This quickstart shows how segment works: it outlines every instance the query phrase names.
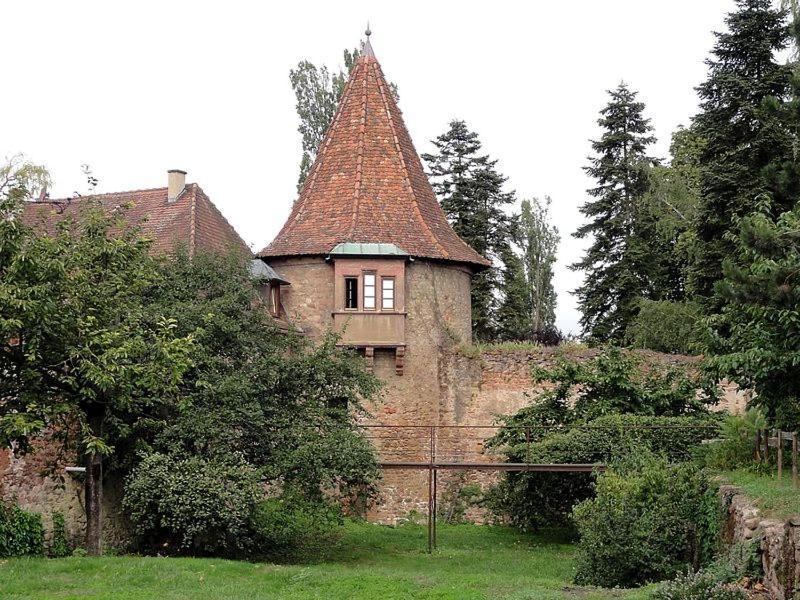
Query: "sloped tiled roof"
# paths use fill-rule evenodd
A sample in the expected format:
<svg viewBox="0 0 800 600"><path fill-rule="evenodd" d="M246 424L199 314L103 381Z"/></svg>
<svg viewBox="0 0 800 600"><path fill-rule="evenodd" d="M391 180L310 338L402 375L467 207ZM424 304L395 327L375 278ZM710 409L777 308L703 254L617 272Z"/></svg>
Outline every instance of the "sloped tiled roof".
<svg viewBox="0 0 800 600"><path fill-rule="evenodd" d="M265 258L298 255L325 255L340 243L390 243L402 248L412 256L466 263L476 267L486 266L490 263L460 239L449 224L435 196L380 66L370 50L360 56L349 78L336 114L321 146L315 162L287 221L273 242L256 255Z"/></svg>
<svg viewBox="0 0 800 600"><path fill-rule="evenodd" d="M82 209L87 203L96 202L109 211L121 206L127 223L141 226L143 234L152 239L152 252L157 253L167 253L182 245L192 256L199 251L227 251L234 247L251 255L250 249L209 198L197 184L187 184L183 192L172 202L168 201L167 187L96 195L62 200L51 200L47 202L32 202L25 204L21 217L22 222L42 232L54 234L57 222L68 216L78 217Z"/></svg>

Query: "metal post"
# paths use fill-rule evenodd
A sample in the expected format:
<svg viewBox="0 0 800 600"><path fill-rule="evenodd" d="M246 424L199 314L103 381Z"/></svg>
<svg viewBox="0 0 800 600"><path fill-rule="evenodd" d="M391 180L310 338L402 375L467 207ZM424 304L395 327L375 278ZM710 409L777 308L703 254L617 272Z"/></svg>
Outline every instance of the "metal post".
<svg viewBox="0 0 800 600"><path fill-rule="evenodd" d="M792 477L794 486L797 487L798 485L798 467L797 463L798 457L798 434L796 431L792 433Z"/></svg>
<svg viewBox="0 0 800 600"><path fill-rule="evenodd" d="M437 513L438 509L437 504L437 489L438 469L434 466L433 473L433 533L432 540L434 549L437 548Z"/></svg>
<svg viewBox="0 0 800 600"><path fill-rule="evenodd" d="M782 444L783 440L782 436L782 432L779 428L777 431L777 456L778 470L777 472L778 480L782 480L782 467L783 459Z"/></svg>
<svg viewBox="0 0 800 600"><path fill-rule="evenodd" d="M428 553L432 553L433 547L433 482L434 458L433 453L434 449L433 432L433 426L430 429L430 445L429 458L428 481L428 517L427 521L428 529Z"/></svg>

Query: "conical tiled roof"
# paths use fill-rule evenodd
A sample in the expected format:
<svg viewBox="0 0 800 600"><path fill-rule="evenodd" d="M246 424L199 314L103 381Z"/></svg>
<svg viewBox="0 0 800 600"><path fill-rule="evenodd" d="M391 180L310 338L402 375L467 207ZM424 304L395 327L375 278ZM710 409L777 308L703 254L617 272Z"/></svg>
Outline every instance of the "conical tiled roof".
<svg viewBox="0 0 800 600"><path fill-rule="evenodd" d="M394 244L412 256L466 263L476 267L488 266L489 262L461 240L451 227L437 201L386 80L370 46L359 58L351 73L336 114L317 155L316 160L288 219L275 239L257 255L264 258L299 255L326 255L340 242Z"/></svg>

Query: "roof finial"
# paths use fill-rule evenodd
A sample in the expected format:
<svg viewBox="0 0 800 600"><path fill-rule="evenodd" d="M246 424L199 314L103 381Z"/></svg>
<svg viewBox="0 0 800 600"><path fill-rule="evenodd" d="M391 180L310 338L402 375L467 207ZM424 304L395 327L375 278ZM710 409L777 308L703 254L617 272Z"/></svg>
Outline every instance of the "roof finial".
<svg viewBox="0 0 800 600"><path fill-rule="evenodd" d="M362 55L368 57L375 57L370 41L371 32L369 22L367 22L367 27L365 31L366 41L362 42Z"/></svg>

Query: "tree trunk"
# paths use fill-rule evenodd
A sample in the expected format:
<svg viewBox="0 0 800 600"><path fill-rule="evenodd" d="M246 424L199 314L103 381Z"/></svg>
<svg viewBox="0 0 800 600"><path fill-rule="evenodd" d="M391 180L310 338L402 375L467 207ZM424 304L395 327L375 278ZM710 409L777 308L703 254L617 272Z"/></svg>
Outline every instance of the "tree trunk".
<svg viewBox="0 0 800 600"><path fill-rule="evenodd" d="M101 543L102 519L102 458L100 454L94 453L86 455L85 500L86 524L86 546L87 554L91 556L98 556L102 554Z"/></svg>

